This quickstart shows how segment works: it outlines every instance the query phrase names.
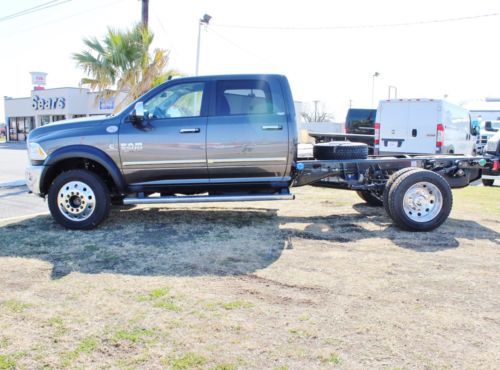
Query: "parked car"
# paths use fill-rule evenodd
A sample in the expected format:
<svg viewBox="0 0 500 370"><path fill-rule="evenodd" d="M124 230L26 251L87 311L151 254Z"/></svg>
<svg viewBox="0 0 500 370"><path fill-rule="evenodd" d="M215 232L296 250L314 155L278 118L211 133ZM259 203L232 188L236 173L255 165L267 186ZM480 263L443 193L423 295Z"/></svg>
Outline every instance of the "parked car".
<svg viewBox="0 0 500 370"><path fill-rule="evenodd" d="M379 154L393 154L397 153L416 154L465 154L469 155L476 154L476 139L477 131L472 126L470 114L466 109L443 100L425 99L401 99L381 101L378 107L375 128L375 147Z"/></svg>
<svg viewBox="0 0 500 370"><path fill-rule="evenodd" d="M369 154L374 154L374 126L376 114L376 109L350 108L347 113L344 126L345 128L345 132L335 132L324 130L317 130L308 134L315 139L317 143L335 141L344 141L359 142L367 144L369 150Z"/></svg>
<svg viewBox="0 0 500 370"><path fill-rule="evenodd" d="M499 166L495 167L483 169L482 174L482 182L484 186L493 186L496 181L500 181L500 170ZM486 154L495 153L497 150L500 151L500 130L497 130L495 134L491 136L486 145L485 150Z"/></svg>
<svg viewBox="0 0 500 370"><path fill-rule="evenodd" d="M345 129L346 133L370 135L374 135L374 127L376 116L377 109L351 108L347 112L345 123Z"/></svg>
<svg viewBox="0 0 500 370"><path fill-rule="evenodd" d="M479 153L483 153L485 147L488 141L496 132L500 130L500 121L497 120L493 121L484 121L480 122L479 127L479 134L477 137L477 147Z"/></svg>

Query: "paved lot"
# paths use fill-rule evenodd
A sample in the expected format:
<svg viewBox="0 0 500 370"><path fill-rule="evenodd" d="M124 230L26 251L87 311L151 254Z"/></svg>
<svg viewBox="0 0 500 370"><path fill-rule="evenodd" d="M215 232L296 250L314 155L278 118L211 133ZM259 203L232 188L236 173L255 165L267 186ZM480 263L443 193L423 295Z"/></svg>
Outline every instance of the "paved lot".
<svg viewBox="0 0 500 370"><path fill-rule="evenodd" d="M0 144L0 219L5 219L48 212L46 204L42 199L29 194L26 186L24 186L24 169L28 162L25 143L8 143L6 144Z"/></svg>

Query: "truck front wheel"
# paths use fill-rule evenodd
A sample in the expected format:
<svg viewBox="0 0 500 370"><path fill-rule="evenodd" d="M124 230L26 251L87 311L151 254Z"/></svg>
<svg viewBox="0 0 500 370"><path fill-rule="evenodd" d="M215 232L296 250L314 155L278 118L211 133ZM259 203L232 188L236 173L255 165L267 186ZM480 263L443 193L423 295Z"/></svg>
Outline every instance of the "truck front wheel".
<svg viewBox="0 0 500 370"><path fill-rule="evenodd" d="M442 176L431 171L420 169L421 170L409 171L400 175L392 185L389 191L388 202L391 217L398 226L404 229L416 231L430 231L440 226L448 217L451 211L453 199L451 189L448 183Z"/></svg>
<svg viewBox="0 0 500 370"><path fill-rule="evenodd" d="M92 172L87 170L71 170L62 173L56 177L50 187L48 195L48 202L50 213L57 222L63 226L70 229L91 229L97 226L107 217L110 207L110 196L109 191L105 183L99 176Z"/></svg>

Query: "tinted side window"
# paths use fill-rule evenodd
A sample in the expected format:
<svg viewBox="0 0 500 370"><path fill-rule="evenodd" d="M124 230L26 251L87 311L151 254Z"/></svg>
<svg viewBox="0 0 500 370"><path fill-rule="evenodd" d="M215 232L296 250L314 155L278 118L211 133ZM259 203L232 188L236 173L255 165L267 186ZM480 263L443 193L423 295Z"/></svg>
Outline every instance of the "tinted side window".
<svg viewBox="0 0 500 370"><path fill-rule="evenodd" d="M172 86L166 89L154 96L144 103L144 108L147 113L146 113L150 119L178 118L183 117L196 117L201 115L201 105L203 97L204 83L186 83Z"/></svg>
<svg viewBox="0 0 500 370"><path fill-rule="evenodd" d="M276 86L272 86L269 82L262 80L229 80L227 81L218 81L216 95L216 115L226 116L227 115L244 115L267 114L277 114L284 113L283 105L283 99L281 93Z"/></svg>

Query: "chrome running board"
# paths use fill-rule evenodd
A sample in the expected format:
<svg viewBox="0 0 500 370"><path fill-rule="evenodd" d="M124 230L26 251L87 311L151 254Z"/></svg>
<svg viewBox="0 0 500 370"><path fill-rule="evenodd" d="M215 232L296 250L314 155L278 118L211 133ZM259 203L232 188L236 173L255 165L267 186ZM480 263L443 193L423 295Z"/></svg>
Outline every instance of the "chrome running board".
<svg viewBox="0 0 500 370"><path fill-rule="evenodd" d="M197 203L220 202L232 202L255 201L265 201L288 200L292 200L296 197L292 194L289 193L285 194L255 195L249 195L235 196L231 195L213 196L178 196L156 197L127 197L123 199L123 205L144 204L155 204L178 203Z"/></svg>

